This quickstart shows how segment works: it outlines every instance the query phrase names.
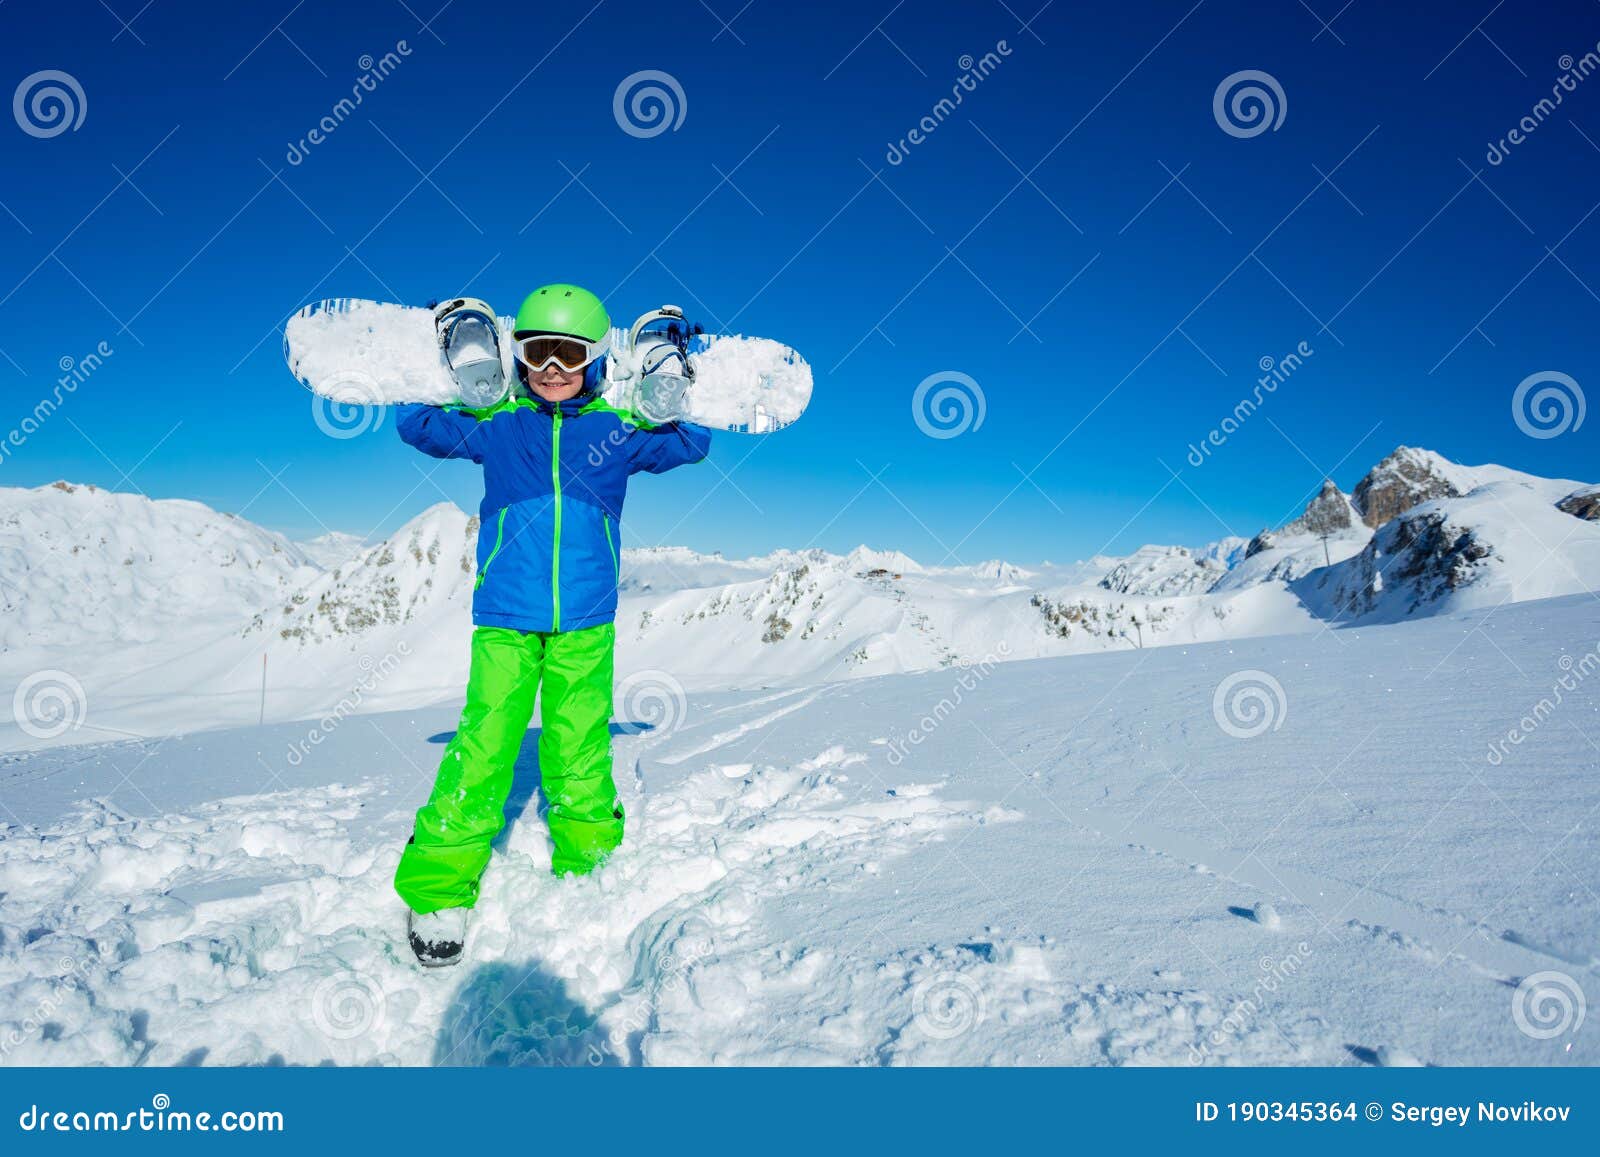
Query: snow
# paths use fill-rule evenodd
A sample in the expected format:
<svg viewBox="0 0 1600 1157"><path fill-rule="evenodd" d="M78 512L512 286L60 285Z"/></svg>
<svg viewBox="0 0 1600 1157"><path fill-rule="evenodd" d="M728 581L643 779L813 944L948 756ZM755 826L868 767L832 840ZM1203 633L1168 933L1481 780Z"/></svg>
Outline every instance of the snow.
<svg viewBox="0 0 1600 1157"><path fill-rule="evenodd" d="M0 764L0 1034L4 1063L1137 1064L1554 1064L1588 1059L1519 1029L1512 1002L1521 978L1553 971L1589 980L1600 909L1594 890L1600 784L1588 735L1600 734L1600 679L1588 678L1497 767L1483 753L1562 670L1562 649L1600 640L1600 601L1586 595L1374 628L998 664L976 676L932 738L893 762L885 742L952 696L959 672L933 670L773 692L692 693L675 725L616 737L630 835L615 859L589 880L553 880L529 745L460 968L424 973L410 961L391 871L455 718L451 706L347 717L300 763L288 759L307 727L287 722L179 738L38 750ZM1289 707L1279 727L1239 740L1212 718L1213 690L1241 670L1276 680Z"/></svg>
<svg viewBox="0 0 1600 1157"><path fill-rule="evenodd" d="M477 518L439 503L371 547L339 535L301 544L209 507L68 485L0 491L0 677L14 710L0 721L0 1063L1222 1063L1535 1064L1586 1061L1567 1035L1523 1030L1553 975L1580 992L1596 971L1600 693L1600 524L1583 516L1595 487L1403 450L1374 471L1404 483L1368 492L1393 505L1433 490L1379 526L1225 541L1199 548L1153 547L1068 565L925 565L894 549L785 550L741 560L674 546L624 551L618 630L616 765L630 825L622 853L590 880L553 881L528 746L461 969L424 977L411 962L391 872L458 714L466 673Z"/></svg>
<svg viewBox="0 0 1600 1157"><path fill-rule="evenodd" d="M187 500L151 501L140 496L59 482L31 490L0 488L0 648L9 653L51 646L151 642L183 629L215 630L246 617L263 603L286 594L315 572L309 556L278 534Z"/></svg>
<svg viewBox="0 0 1600 1157"><path fill-rule="evenodd" d="M1337 564L1294 585L1306 604L1324 616L1372 622L1393 621L1415 614L1494 608L1502 603L1555 597L1600 589L1600 524L1570 515L1556 505L1572 492L1572 482L1479 468L1480 481L1461 497L1423 502L1381 527L1359 552L1346 552Z"/></svg>
<svg viewBox="0 0 1600 1157"><path fill-rule="evenodd" d="M1291 532L1302 519L1246 548L1237 537L1197 549L1158 545L1069 565L923 565L902 552L861 545L843 556L815 548L736 560L674 546L623 551L618 680L648 672L686 690L788 687L956 666L1306 632L1479 608L1600 588L1600 523L1573 514L1582 485L1493 467L1456 467L1418 450L1396 454L1471 489L1420 503L1375 531L1360 522L1327 536ZM0 681L14 687L43 671L51 676L40 690L84 706L65 728L25 728L0 717L0 750L420 706L454 698L465 682L477 519L446 503L427 509L384 542L366 547L337 534L299 546L264 528L191 502L155 501L64 484L30 490L0 490L0 588L12 612L0 619Z"/></svg>
<svg viewBox="0 0 1600 1157"><path fill-rule="evenodd" d="M316 565L325 570L333 569L355 557L365 547L365 540L362 536L336 531L330 532L296 544L302 553Z"/></svg>

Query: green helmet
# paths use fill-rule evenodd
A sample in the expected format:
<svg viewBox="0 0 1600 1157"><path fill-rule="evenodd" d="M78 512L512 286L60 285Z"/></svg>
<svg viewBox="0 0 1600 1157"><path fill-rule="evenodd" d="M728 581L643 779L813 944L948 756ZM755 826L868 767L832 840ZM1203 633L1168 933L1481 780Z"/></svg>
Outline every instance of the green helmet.
<svg viewBox="0 0 1600 1157"><path fill-rule="evenodd" d="M610 332L610 318L599 298L589 291L571 284L552 284L535 289L522 303L515 317L514 334L519 337L525 333L546 333L576 336L590 342L599 341Z"/></svg>

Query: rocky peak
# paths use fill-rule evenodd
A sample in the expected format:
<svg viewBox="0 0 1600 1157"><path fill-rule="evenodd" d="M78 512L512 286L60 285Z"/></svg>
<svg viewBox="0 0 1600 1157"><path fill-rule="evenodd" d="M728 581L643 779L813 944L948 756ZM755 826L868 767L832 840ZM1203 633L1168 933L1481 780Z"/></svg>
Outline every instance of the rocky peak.
<svg viewBox="0 0 1600 1157"><path fill-rule="evenodd" d="M1310 534L1319 536L1337 534L1350 530L1358 524L1360 516L1349 499L1331 479L1325 479L1319 492L1310 502L1302 515L1282 528L1279 533L1286 536Z"/></svg>
<svg viewBox="0 0 1600 1157"><path fill-rule="evenodd" d="M1245 558L1249 559L1264 551L1272 548L1276 544L1273 532L1267 529L1263 529L1249 542L1245 550Z"/></svg>
<svg viewBox="0 0 1600 1157"><path fill-rule="evenodd" d="M1559 501L1556 505L1562 511L1588 521L1600 521L1600 485L1577 490Z"/></svg>
<svg viewBox="0 0 1600 1157"><path fill-rule="evenodd" d="M1377 528L1421 503L1443 497L1458 497L1467 492L1455 476L1457 469L1444 458L1430 451L1404 446L1400 446L1377 465L1357 484L1352 495L1352 503L1368 527Z"/></svg>

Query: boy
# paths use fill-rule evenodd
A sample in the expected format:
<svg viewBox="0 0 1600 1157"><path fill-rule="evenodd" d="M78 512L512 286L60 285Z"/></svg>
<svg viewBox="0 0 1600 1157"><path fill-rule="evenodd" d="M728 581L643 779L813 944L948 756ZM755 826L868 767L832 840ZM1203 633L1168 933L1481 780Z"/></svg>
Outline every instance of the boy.
<svg viewBox="0 0 1600 1157"><path fill-rule="evenodd" d="M629 475L641 471L659 473L705 458L710 432L674 422L654 426L598 398L610 319L598 297L576 286L560 284L538 288L521 304L513 332L517 376L524 390L485 412L414 404L400 408L398 428L403 441L437 458L469 458L485 468L473 606L474 631L466 706L396 871L395 887L408 906L408 939L423 966L451 965L461 958L468 910L475 904L493 839L501 829L516 758L542 687L539 760L556 875L586 874L599 865L622 840L624 815L612 778L610 740L620 517Z"/></svg>

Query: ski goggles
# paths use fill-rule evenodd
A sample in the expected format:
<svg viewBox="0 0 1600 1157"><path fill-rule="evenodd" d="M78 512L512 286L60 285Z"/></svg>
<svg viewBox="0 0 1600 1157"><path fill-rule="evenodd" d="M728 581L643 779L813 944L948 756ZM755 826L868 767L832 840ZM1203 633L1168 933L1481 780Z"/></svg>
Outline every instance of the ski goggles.
<svg viewBox="0 0 1600 1157"><path fill-rule="evenodd" d="M609 346L609 334L594 342L569 335L540 333L515 335L513 342L513 352L518 361L531 370L540 371L553 364L568 372L578 372L605 354Z"/></svg>

